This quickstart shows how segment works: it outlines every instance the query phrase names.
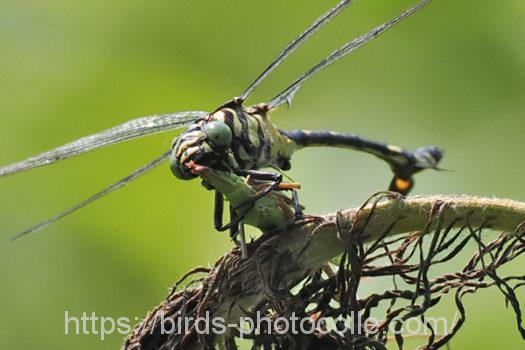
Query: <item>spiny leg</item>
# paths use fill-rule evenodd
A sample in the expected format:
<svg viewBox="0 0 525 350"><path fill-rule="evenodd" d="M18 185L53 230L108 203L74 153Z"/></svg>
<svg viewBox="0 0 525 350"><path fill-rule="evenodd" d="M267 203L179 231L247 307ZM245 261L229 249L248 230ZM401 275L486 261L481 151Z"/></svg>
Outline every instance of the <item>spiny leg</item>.
<svg viewBox="0 0 525 350"><path fill-rule="evenodd" d="M258 199L263 197L255 196L251 198L246 202L241 205L238 209L249 205L250 206L244 209L244 214L238 216L236 208L230 206L230 222L225 225L223 224L224 206L224 198L223 194L219 191L215 189L214 210L214 227L217 231L222 232L230 229L230 235L232 238L236 236L237 232L237 227L242 220L246 214L253 206ZM267 194L265 193L263 196Z"/></svg>
<svg viewBox="0 0 525 350"><path fill-rule="evenodd" d="M294 212L293 218L289 224L292 224L304 218L301 206L299 201L297 188L298 190L300 187L300 185L296 183L280 183L274 182L261 191L236 208L236 210L244 208L244 213L240 216L238 218L239 221L244 219L245 215L251 210L257 201L267 195L268 195L274 191L292 191L292 200Z"/></svg>
<svg viewBox="0 0 525 350"><path fill-rule="evenodd" d="M270 172L259 171L255 170L248 170L238 169L234 171L237 175L249 178L254 180L265 181L271 181L271 183L263 190L259 192L236 208L237 209L241 209L247 207L244 211L245 214L252 208L256 201L271 193L273 191L278 189L280 184L282 183L283 175Z"/></svg>
<svg viewBox="0 0 525 350"><path fill-rule="evenodd" d="M238 170L234 170L235 174L245 177L249 177L256 180L267 181L272 181L280 183L282 182L283 176L280 174L269 172L254 170L248 170L236 169Z"/></svg>
<svg viewBox="0 0 525 350"><path fill-rule="evenodd" d="M224 198L223 194L219 191L215 189L214 219L214 226L216 230L222 232L230 229L230 238L235 241L235 237L237 236L239 230L239 226L241 221L245 215L239 216L235 208L230 205L230 222L225 225L223 224L224 206ZM247 212L248 210L252 208L248 208Z"/></svg>
<svg viewBox="0 0 525 350"><path fill-rule="evenodd" d="M271 193L272 191L276 191L291 190L294 210L294 221L296 221L303 218L302 210L299 202L298 195L296 189L301 185L295 184L282 184L283 175L270 172L259 171L253 170L235 170L236 174L243 176L248 176L255 180L268 181L274 181L269 186L255 196L251 198L240 206L239 208L249 205L253 206L256 201ZM284 186L286 185L292 185L290 186Z"/></svg>
<svg viewBox="0 0 525 350"><path fill-rule="evenodd" d="M292 191L292 196L294 211L294 222L299 220L303 218L304 217L301 206L299 200L298 196L298 192L295 190Z"/></svg>
<svg viewBox="0 0 525 350"><path fill-rule="evenodd" d="M214 226L216 230L221 231L230 230L230 236L237 246L241 247L242 257L246 259L248 252L248 248L245 235L244 226L242 221L248 212L251 210L258 200L269 194L273 191L282 191L291 190L294 210L294 221L301 219L303 216L296 189L300 188L300 185L293 183L282 183L282 175L273 173L257 171L241 171L237 174L248 176L255 180L264 181L272 181L262 190L258 192L236 208L230 205L230 223L223 225L224 205L224 195L215 188L214 221Z"/></svg>

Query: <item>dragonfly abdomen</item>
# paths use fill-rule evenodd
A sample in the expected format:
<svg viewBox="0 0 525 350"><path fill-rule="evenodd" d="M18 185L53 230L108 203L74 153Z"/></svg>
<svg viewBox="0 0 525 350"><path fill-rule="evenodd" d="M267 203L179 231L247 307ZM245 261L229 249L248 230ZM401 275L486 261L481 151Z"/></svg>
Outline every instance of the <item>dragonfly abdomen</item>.
<svg viewBox="0 0 525 350"><path fill-rule="evenodd" d="M318 131L296 130L289 131L285 131L286 135L296 143L300 147L321 147L325 146L348 148L380 155L387 153L391 155L402 153L402 149L396 146L390 146L384 143L368 140L354 134L342 133L330 131Z"/></svg>
<svg viewBox="0 0 525 350"><path fill-rule="evenodd" d="M353 134L342 133L327 131L315 131L293 130L291 131L282 131L301 148L307 147L324 146L339 147L352 149L372 154L388 163L395 175L390 190L405 194L412 188L413 184L412 176L416 173L424 169L437 169L437 166L443 155L443 151L435 146L427 146L421 147L413 151L409 151L396 146L366 139Z"/></svg>

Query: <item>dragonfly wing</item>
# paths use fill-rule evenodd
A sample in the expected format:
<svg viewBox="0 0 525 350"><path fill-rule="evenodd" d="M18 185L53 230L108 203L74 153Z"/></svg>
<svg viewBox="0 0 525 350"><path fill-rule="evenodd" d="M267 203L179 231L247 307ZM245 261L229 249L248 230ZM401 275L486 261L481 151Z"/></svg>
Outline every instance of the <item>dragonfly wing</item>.
<svg viewBox="0 0 525 350"><path fill-rule="evenodd" d="M169 158L171 151L168 152L148 163L127 176L121 179L115 183L99 192L82 201L66 210L63 211L56 215L20 232L10 239L13 240L42 229L59 220L73 213L87 205L116 190L120 188L144 174L155 168L165 162Z"/></svg>
<svg viewBox="0 0 525 350"><path fill-rule="evenodd" d="M325 25L328 23L342 11L347 7L352 4L354 0L342 0L335 6L330 9L312 23L306 30L301 33L280 52L269 65L256 79L238 98L242 101L246 100L247 98L267 76L295 50L305 42Z"/></svg>
<svg viewBox="0 0 525 350"><path fill-rule="evenodd" d="M0 177L17 173L56 162L60 160L72 157L103 147L120 142L147 135L153 134L158 132L171 130L187 126L208 115L208 112L200 111L185 111L176 113L155 115L133 119L117 126L89 136L84 137L75 141L18 162L0 168Z"/></svg>
<svg viewBox="0 0 525 350"><path fill-rule="evenodd" d="M304 82L312 76L351 53L382 34L389 29L430 3L433 0L420 0L420 1L396 17L376 27L367 33L347 43L337 50L332 53L316 65L307 71L302 75L288 87L270 101L267 105L270 109L275 108L285 103L290 104L294 96Z"/></svg>

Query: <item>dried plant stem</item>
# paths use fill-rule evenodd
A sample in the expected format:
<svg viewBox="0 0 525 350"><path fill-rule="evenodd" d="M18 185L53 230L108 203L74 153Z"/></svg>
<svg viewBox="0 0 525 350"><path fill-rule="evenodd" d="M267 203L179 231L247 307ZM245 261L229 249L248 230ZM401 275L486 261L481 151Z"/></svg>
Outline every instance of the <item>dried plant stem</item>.
<svg viewBox="0 0 525 350"><path fill-rule="evenodd" d="M346 238L341 236L341 226L351 235L360 235L365 242L376 242L383 238L414 232L414 234L426 232L432 233L437 223L431 219L437 204L445 208L439 224L443 227L463 227L468 224L477 227L488 227L494 230L512 233L522 228L525 217L525 203L502 199L465 196L427 196L403 198L391 193L381 193L374 196L360 208L350 209L320 217L310 217L259 242L247 260L241 260L239 252L235 250L223 256L207 278L210 282L199 289L201 302L196 313L201 314L208 310L213 317L221 317L229 323L237 323L247 310L283 290L289 290L311 272L317 270L330 259L346 251ZM126 349L158 349L159 344L165 345L162 349L183 348L201 349L205 347L203 338L191 333L181 336L174 335L160 339L156 330L158 323L155 318L162 314L173 315L178 304L174 302L181 292L173 292L135 331L126 344ZM205 340L209 344L225 343L225 337Z"/></svg>
<svg viewBox="0 0 525 350"><path fill-rule="evenodd" d="M394 225L387 236L392 236L409 232L423 231L426 227L430 213L436 202L448 203L448 209L445 214L443 226L447 226L456 221L454 226L459 227L465 225L467 217L471 225L477 227L490 218L489 228L500 231L514 232L519 224L525 220L525 203L504 199L464 196L449 196L437 195L435 196L425 196L411 197L401 200L392 200L378 203L374 210L373 217L369 218L372 209L371 205L360 208L342 211L342 217L349 226L359 227L364 225L365 220L369 221L366 227L367 240L372 241L376 239L386 231L389 226ZM337 231L335 227L316 224L315 223L303 228L310 232L317 231L311 243L307 254L303 254L301 261L303 265L314 268L331 258L341 253L345 249L336 236ZM301 246L300 237L291 236L282 238L288 247ZM323 217L323 224L335 221L335 215L331 214ZM432 232L432 225L427 232Z"/></svg>

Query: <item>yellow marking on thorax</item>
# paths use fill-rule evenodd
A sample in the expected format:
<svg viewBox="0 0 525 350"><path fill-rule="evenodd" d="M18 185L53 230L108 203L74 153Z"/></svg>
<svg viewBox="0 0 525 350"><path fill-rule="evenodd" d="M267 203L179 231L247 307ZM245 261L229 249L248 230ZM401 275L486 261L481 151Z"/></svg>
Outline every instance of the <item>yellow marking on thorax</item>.
<svg viewBox="0 0 525 350"><path fill-rule="evenodd" d="M242 133L242 124L240 123L238 115L236 111L230 108L225 108L218 111L211 115L211 119L222 122L225 122L226 113L224 112L226 111L230 112L233 116L232 121L233 119L233 135L236 137L240 137Z"/></svg>
<svg viewBox="0 0 525 350"><path fill-rule="evenodd" d="M239 117L236 111L228 108L229 109L225 109L229 111L233 114L233 133L235 137L241 137L242 133L242 125L239 119Z"/></svg>
<svg viewBox="0 0 525 350"><path fill-rule="evenodd" d="M247 119L248 127L248 137L250 142L254 147L258 148L260 145L260 140L258 132L259 126L259 124L256 119L257 119L257 115L248 115Z"/></svg>
<svg viewBox="0 0 525 350"><path fill-rule="evenodd" d="M238 157L243 160L245 161L249 161L251 158L248 154L245 149L241 144L238 148Z"/></svg>

